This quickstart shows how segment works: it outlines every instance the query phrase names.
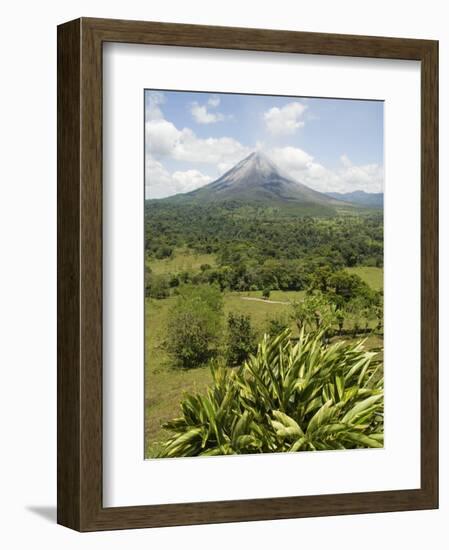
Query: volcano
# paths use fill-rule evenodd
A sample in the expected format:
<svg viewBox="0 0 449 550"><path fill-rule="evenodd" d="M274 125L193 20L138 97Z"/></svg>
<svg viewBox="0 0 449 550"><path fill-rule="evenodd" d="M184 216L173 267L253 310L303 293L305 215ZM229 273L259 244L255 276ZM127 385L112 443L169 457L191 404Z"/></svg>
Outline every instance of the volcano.
<svg viewBox="0 0 449 550"><path fill-rule="evenodd" d="M311 208L318 207L327 211L330 207L334 212L336 207L354 207L349 203L329 196L323 193L318 192L290 177L278 168L267 155L261 152L253 152L216 180L200 188L190 192L176 195L165 199L156 199L159 201L168 201L179 204L186 203L201 204L229 202L262 206L274 206L281 207L285 205Z"/></svg>

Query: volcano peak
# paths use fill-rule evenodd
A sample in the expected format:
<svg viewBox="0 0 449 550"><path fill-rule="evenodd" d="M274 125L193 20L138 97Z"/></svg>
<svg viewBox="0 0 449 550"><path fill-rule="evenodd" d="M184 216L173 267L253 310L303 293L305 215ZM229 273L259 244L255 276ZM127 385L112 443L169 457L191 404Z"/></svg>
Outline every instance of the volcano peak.
<svg viewBox="0 0 449 550"><path fill-rule="evenodd" d="M279 169L266 153L256 149L216 180L204 186L189 193L182 195L186 200L193 200L197 202L235 201L247 203L268 204L294 203L311 206L316 205L327 207L333 207L341 202L316 191L297 181L289 176Z"/></svg>

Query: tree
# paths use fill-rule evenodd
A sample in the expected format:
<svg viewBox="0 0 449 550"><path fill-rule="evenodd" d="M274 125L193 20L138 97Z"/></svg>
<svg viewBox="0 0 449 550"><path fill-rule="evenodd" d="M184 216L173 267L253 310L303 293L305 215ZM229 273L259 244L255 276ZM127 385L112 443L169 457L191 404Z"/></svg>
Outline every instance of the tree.
<svg viewBox="0 0 449 550"><path fill-rule="evenodd" d="M328 341L332 333L332 328L338 321L338 310L335 304L329 301L326 295L318 291L314 293L308 293L302 301L293 303L291 310L291 318L296 324L299 331L306 329L309 331L321 330L323 341Z"/></svg>
<svg viewBox="0 0 449 550"><path fill-rule="evenodd" d="M303 300L294 302L292 303L291 312L291 318L296 324L300 332L305 327L310 331L314 329L318 329L321 325L322 315L327 302L321 292L320 292L306 294Z"/></svg>
<svg viewBox="0 0 449 550"><path fill-rule="evenodd" d="M229 366L240 366L247 359L249 355L255 351L256 347L256 335L251 325L250 315L230 313L227 320L227 326L226 349L225 353L226 361Z"/></svg>
<svg viewBox="0 0 449 550"><path fill-rule="evenodd" d="M311 276L310 283L310 290L317 290L323 293L326 293L333 273L330 266L326 265L327 266L321 266L315 269L315 270Z"/></svg>
<svg viewBox="0 0 449 550"><path fill-rule="evenodd" d="M352 322L353 337L355 337L360 331L364 317L364 311L366 306L366 302L360 297L356 297L349 301L346 307L350 321Z"/></svg>
<svg viewBox="0 0 449 550"><path fill-rule="evenodd" d="M155 255L156 259L164 259L169 257L172 255L173 249L167 245L162 245L156 250Z"/></svg>
<svg viewBox="0 0 449 550"><path fill-rule="evenodd" d="M375 306L371 302L367 302L362 310L362 314L364 319L364 328L366 333L371 330L370 329L370 322L376 319L376 310Z"/></svg>
<svg viewBox="0 0 449 550"><path fill-rule="evenodd" d="M295 323L299 331L306 327L310 327L313 321L313 312L312 312L308 302L305 299L300 301L294 301L291 306L291 318Z"/></svg>
<svg viewBox="0 0 449 550"><path fill-rule="evenodd" d="M376 303L374 307L374 313L377 320L377 324L376 328L379 333L382 329L383 325L384 312L383 303L383 292L379 290Z"/></svg>
<svg viewBox="0 0 449 550"><path fill-rule="evenodd" d="M264 299L269 299L270 295L271 292L269 288L267 288L267 287L263 289L262 294Z"/></svg>
<svg viewBox="0 0 449 550"><path fill-rule="evenodd" d="M338 311L336 305L330 302L323 301L320 306L319 313L319 323L317 327L322 330L323 334L323 339L326 343L333 334L333 328L335 324L339 321Z"/></svg>
<svg viewBox="0 0 449 550"><path fill-rule="evenodd" d="M336 317L336 322L338 326L338 332L341 337L343 331L345 318L345 312L342 308L337 308L335 313Z"/></svg>
<svg viewBox="0 0 449 550"><path fill-rule="evenodd" d="M349 273L345 270L340 270L330 275L328 282L328 287L329 293L333 295L336 298L335 302L340 307L354 298L358 296L362 296L368 298L373 298L373 292L369 285L362 280L358 275Z"/></svg>
<svg viewBox="0 0 449 550"><path fill-rule="evenodd" d="M220 291L215 287L204 285L198 287L188 286L181 288L175 304L169 311L167 349L172 356L176 365L185 368L191 368L203 365L209 361L215 354L220 340L222 324L223 301Z"/></svg>
<svg viewBox="0 0 449 550"><path fill-rule="evenodd" d="M159 299L167 298L169 295L169 283L166 277L162 275L157 275L151 272L151 270L147 270L145 274L145 295L148 297Z"/></svg>

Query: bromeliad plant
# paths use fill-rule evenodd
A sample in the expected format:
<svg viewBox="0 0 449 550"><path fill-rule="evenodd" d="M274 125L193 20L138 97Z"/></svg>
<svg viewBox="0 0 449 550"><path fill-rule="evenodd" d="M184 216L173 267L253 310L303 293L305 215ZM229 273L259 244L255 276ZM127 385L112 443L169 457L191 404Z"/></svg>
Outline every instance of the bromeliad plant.
<svg viewBox="0 0 449 550"><path fill-rule="evenodd" d="M183 416L163 425L172 434L163 445L159 457L176 457L297 451L383 447L383 380L381 363L374 358L376 354L365 350L363 341L352 343L342 341L328 345L324 344L322 332L307 334L302 330L298 342L293 342L289 329L274 337L265 334L256 351L240 368L212 367L213 381L206 395L186 395L181 404Z"/></svg>

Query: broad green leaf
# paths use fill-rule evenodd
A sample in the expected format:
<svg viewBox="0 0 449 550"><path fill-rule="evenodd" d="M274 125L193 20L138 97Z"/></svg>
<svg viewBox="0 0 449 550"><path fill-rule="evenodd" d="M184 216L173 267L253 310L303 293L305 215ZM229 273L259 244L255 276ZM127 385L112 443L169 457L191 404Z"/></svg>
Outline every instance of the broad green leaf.
<svg viewBox="0 0 449 550"><path fill-rule="evenodd" d="M307 427L307 434L312 432L328 421L328 420L333 414L332 402L333 401L329 400L317 411L310 421Z"/></svg>
<svg viewBox="0 0 449 550"><path fill-rule="evenodd" d="M372 406L374 403L378 402L383 399L383 394L377 394L371 396L363 401L359 402L349 411L345 415L342 419L342 423L349 423L356 422L358 417L359 417L363 414L365 410Z"/></svg>
<svg viewBox="0 0 449 550"><path fill-rule="evenodd" d="M349 432L345 434L346 438L350 439L356 443L358 443L367 447L376 448L383 448L383 442L379 441L375 438L362 434L364 433L353 432Z"/></svg>
<svg viewBox="0 0 449 550"><path fill-rule="evenodd" d="M303 431L297 422L292 418L286 414L280 411L273 411L273 415L277 420L278 422L282 423L285 427L290 428L298 433L298 435L304 435Z"/></svg>
<svg viewBox="0 0 449 550"><path fill-rule="evenodd" d="M289 452L296 452L300 450L304 444L306 440L306 438L305 437L301 437L290 447Z"/></svg>

